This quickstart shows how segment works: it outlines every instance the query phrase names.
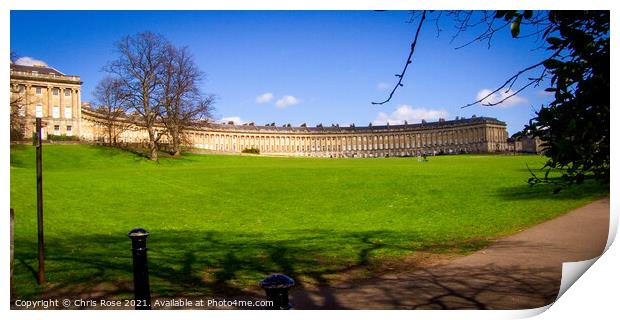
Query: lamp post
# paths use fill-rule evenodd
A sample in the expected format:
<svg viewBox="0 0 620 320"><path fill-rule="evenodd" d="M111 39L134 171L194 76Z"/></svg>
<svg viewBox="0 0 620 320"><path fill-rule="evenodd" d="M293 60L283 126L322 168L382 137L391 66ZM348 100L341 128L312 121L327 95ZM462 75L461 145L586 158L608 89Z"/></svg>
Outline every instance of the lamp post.
<svg viewBox="0 0 620 320"><path fill-rule="evenodd" d="M37 217L38 239L38 268L37 281L40 285L45 283L45 267L44 263L45 253L44 239L43 212L42 166L42 147L41 118L37 116L36 121L36 169L37 191Z"/></svg>

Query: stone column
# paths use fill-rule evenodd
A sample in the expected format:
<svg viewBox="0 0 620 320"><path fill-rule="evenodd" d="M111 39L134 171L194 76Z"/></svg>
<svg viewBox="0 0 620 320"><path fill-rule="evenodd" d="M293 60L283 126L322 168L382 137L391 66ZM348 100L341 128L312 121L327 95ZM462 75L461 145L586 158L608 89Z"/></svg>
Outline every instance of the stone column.
<svg viewBox="0 0 620 320"><path fill-rule="evenodd" d="M47 95L48 99L47 108L47 115L43 113L43 117L51 117L52 99L52 92L53 88L50 86L48 86L47 89Z"/></svg>
<svg viewBox="0 0 620 320"><path fill-rule="evenodd" d="M64 92L65 88L61 87L59 89L59 119L63 119L65 123L66 124L64 125L69 124L71 123L65 119L64 112L64 107L65 109L64 102ZM66 131L66 126L65 129Z"/></svg>
<svg viewBox="0 0 620 320"><path fill-rule="evenodd" d="M80 92L77 88L74 92L76 102L73 110L72 111L72 119L74 119L74 123L78 123L78 130L77 134L80 134L81 130L81 99Z"/></svg>

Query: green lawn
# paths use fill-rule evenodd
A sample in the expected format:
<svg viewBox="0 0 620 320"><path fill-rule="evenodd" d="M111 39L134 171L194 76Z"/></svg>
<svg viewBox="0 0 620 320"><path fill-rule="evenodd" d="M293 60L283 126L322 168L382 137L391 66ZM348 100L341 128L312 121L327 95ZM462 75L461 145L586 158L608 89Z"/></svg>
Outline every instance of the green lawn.
<svg viewBox="0 0 620 320"><path fill-rule="evenodd" d="M86 145L45 145L43 156L47 279L53 288L70 290L105 283L128 284L129 288L118 292L119 296L129 294L132 276L130 242L125 234L135 226L149 230L149 263L153 295L206 294L252 287L265 276L274 272L284 272L299 280L311 279L324 284L325 277L356 266L369 266L387 258L394 259L417 251L467 253L487 244L489 239L513 233L561 214L607 194L609 189L592 182L552 195L552 187L538 186L531 188L526 184L529 174L525 164L538 169L545 160L539 156L506 156L472 155L432 157L424 164L414 158L362 159L271 158L250 156L186 155L181 159L163 159L154 163L127 152ZM35 149L31 146L11 146L11 207L15 209L15 291L18 297L33 297L41 292L35 281L37 236L36 227Z"/></svg>

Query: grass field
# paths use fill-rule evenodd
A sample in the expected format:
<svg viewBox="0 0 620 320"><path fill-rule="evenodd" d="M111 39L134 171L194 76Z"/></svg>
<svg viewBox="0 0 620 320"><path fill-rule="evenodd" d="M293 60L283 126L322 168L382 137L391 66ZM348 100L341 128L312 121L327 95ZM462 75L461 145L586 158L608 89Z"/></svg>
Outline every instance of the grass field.
<svg viewBox="0 0 620 320"><path fill-rule="evenodd" d="M472 155L432 157L424 164L414 158L350 159L275 158L250 156L186 155L180 159L167 158L154 163L127 152L107 148L83 145L44 145L44 196L48 286L42 289L36 285L36 226L35 149L31 146L11 146L10 206L15 209L15 292L17 297L35 297L44 290L78 290L104 283L119 284L118 296L129 295L132 281L130 241L125 234L135 226L149 230L149 264L153 294L157 296L196 295L254 287L263 277L273 272L284 272L299 280L325 283L327 277L360 266L364 268L391 259L399 259L413 252L467 253L485 246L490 239L509 234L549 219L607 194L609 189L590 182L553 195L549 186L529 187L525 182L530 175L526 167L539 168L545 160L539 156L506 156Z"/></svg>

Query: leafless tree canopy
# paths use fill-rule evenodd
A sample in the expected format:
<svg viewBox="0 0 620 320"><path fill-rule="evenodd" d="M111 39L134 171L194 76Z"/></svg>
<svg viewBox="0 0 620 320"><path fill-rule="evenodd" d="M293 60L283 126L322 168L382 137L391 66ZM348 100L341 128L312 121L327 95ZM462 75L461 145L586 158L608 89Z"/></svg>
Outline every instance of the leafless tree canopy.
<svg viewBox="0 0 620 320"><path fill-rule="evenodd" d="M25 111L26 105L26 93L23 86L15 85L10 84L10 136L11 140L21 140L24 138L25 118L21 114ZM11 63L15 63L18 57L14 51L10 51L10 59Z"/></svg>
<svg viewBox="0 0 620 320"><path fill-rule="evenodd" d="M183 130L193 121L201 117L209 117L214 99L210 96L202 97L198 86L204 74L199 70L187 48L178 48L169 43L163 36L149 32L144 32L133 36L128 36L120 40L116 45L119 57L104 68L118 79L125 103L128 111L134 112L137 116L135 120L137 124L145 126L149 135L150 159L157 160L157 143L164 134L168 134L172 141L174 153L178 154L178 146L182 143ZM155 125L159 123L163 123L167 132L158 132Z"/></svg>
<svg viewBox="0 0 620 320"><path fill-rule="evenodd" d="M144 32L133 36L126 36L115 44L118 54L118 59L109 63L105 69L119 79L126 94L127 107L139 115L138 121L147 128L149 138L150 159L158 160L157 143L161 136L155 129L157 118L161 114L162 106L160 99L160 76L168 42L163 36L148 32Z"/></svg>
<svg viewBox="0 0 620 320"><path fill-rule="evenodd" d="M404 69L400 74L396 74L398 81L387 98L381 102L372 102L372 104L382 105L390 101L398 88L403 86L403 79L407 71L407 67L412 63L412 56L415 49L422 24L432 22L436 29L437 36L446 29L441 27L442 23L451 22L454 32L451 37L450 43L457 42L465 31L474 34L473 38L465 39L465 42L456 45L455 49L460 49L476 43L486 43L490 49L492 41L497 32L509 29L514 38L533 38L542 40L546 37L551 26L548 17L548 13L544 11L526 11L521 15L512 20L499 15L503 11L491 11L459 10L457 11L424 11L420 12L412 11L409 23L419 20L418 25ZM543 65L544 60L553 58L560 54L561 50L551 53L549 57L537 63L523 68L511 76L501 85L487 95L462 107L463 108L478 104L486 106L494 106L502 103L513 96L531 86L538 86L548 75ZM509 94L499 101L490 103L485 100L503 89ZM522 27L529 32L523 34L519 33ZM544 48L544 42L540 41L540 48Z"/></svg>
<svg viewBox="0 0 620 320"><path fill-rule="evenodd" d="M506 31L509 27L513 38L534 38L542 41L547 35L551 27L548 17L548 13L543 11L526 11L512 19L507 19L501 15L503 11L451 11L447 14L454 19L456 32L452 37L452 42L456 41L461 33L467 30L473 31L476 36L459 45L454 49L460 49L478 42L485 42L490 49L494 35L500 31ZM543 66L545 60L558 56L562 49L550 53L546 59L525 67L511 76L502 84L496 87L493 91L477 100L462 106L464 108L478 104L485 106L497 106L531 86L538 86L543 80L547 79L547 69ZM488 98L502 90L509 94L504 96L501 100L493 102L485 102ZM520 33L521 28L525 28L529 31L525 34ZM539 49L544 49L544 42L540 41ZM518 89L513 90L516 84ZM526 81L521 81L524 77Z"/></svg>
<svg viewBox="0 0 620 320"><path fill-rule="evenodd" d="M123 83L120 79L109 76L102 78L95 89L93 94L97 104L97 109L104 117L104 124L106 128L108 136L108 142L111 144L116 144L118 136L129 127L129 123L118 120L123 120L127 118L127 114L128 106L126 102L126 98L127 94L123 87Z"/></svg>
<svg viewBox="0 0 620 320"><path fill-rule="evenodd" d="M204 79L204 74L198 68L194 61L192 56L187 47L176 47L169 45L166 49L167 53L166 58L163 63L162 82L162 94L163 108L161 118L166 128L171 139L172 152L175 156L180 154L179 146L184 142L183 131L189 126L195 122L202 119L207 119L211 117L213 102L213 96L203 96L200 91L199 86L200 81Z"/></svg>

